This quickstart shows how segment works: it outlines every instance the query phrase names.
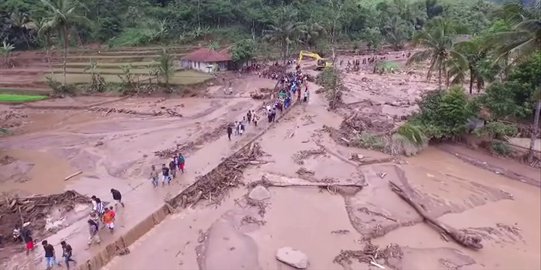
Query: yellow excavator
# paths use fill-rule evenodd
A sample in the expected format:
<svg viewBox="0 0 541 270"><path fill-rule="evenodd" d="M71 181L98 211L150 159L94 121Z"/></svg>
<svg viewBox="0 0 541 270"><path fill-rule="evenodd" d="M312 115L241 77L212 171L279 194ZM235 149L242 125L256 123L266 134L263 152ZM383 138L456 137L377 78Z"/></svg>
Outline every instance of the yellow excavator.
<svg viewBox="0 0 541 270"><path fill-rule="evenodd" d="M316 66L316 70L321 70L324 68L328 67L332 67L333 65L331 60L324 58L322 58L319 54L307 51L305 51L301 50L299 54L298 63L299 65L304 57L309 57L315 59L317 62Z"/></svg>

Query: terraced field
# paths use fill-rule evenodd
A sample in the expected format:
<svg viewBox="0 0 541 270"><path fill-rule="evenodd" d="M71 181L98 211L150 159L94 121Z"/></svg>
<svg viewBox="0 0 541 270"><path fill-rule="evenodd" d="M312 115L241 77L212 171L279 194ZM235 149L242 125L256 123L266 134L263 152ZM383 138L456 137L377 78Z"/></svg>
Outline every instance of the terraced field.
<svg viewBox="0 0 541 270"><path fill-rule="evenodd" d="M147 77L163 48L159 47L138 47L136 48L77 48L71 49L67 58L67 81L74 84L81 83L87 83L91 81L91 76L87 70L91 61L96 61L97 70L107 82L117 83L121 81L118 75L123 74L122 67L129 65L133 74L142 79ZM63 79L62 72L62 58L58 51L29 51L27 52L16 52L13 56L14 67L8 69L0 67L0 92L7 93L21 92L26 93L46 93L50 91L47 85L47 76L60 81ZM210 75L188 70L181 70L179 62L182 56L195 48L190 46L182 47L166 47L167 51L174 57L175 71L169 82L173 85L188 85L201 83L211 78Z"/></svg>

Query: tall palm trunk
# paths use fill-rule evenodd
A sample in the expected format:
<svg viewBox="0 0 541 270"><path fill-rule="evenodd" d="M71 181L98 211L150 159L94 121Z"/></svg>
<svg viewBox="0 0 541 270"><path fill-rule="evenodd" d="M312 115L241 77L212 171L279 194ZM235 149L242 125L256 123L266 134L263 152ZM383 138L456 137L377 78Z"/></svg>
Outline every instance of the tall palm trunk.
<svg viewBox="0 0 541 270"><path fill-rule="evenodd" d="M472 95L473 91L474 78L475 78L473 69L470 66L470 77L469 90L469 94Z"/></svg>
<svg viewBox="0 0 541 270"><path fill-rule="evenodd" d="M533 126L531 137L529 153L528 157L528 161L529 163L533 162L534 153L535 147L535 143L539 134L539 121L541 110L541 100L538 100L537 103L535 111L534 121Z"/></svg>
<svg viewBox="0 0 541 270"><path fill-rule="evenodd" d="M64 41L63 56L63 86L66 86L67 81L66 76L66 68L67 62L66 64L67 59L68 49L69 44L68 33L68 28L69 27L65 26L62 28Z"/></svg>
<svg viewBox="0 0 541 270"><path fill-rule="evenodd" d="M440 63L438 70L438 84L439 90L441 90L442 84L442 66Z"/></svg>

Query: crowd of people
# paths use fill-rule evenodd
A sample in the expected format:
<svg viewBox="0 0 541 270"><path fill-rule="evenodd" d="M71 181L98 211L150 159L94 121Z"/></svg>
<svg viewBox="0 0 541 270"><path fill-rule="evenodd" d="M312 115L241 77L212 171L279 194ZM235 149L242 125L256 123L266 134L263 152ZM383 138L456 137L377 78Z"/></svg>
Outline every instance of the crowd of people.
<svg viewBox="0 0 541 270"><path fill-rule="evenodd" d="M301 101L301 95L303 102L308 102L309 96L308 86L306 82L306 77L302 73L298 64L295 72L282 74L279 78L275 76L278 81L276 89L271 102L264 104L262 110L267 116L268 122L271 123L276 120L278 112L282 113L291 107L297 96L297 101ZM113 234L115 227L116 214L115 207L106 205L101 199L94 195L91 196L92 208L87 221L89 233L88 245L101 244L100 233L101 229L106 228ZM178 172L183 174L185 169L185 158L181 152L173 156L168 164L162 164L161 172L157 170L155 165L151 165L150 179L154 188L159 187L160 178L163 186L170 185L173 179L176 178ZM231 140L232 135L242 136L245 133L247 126L252 125L257 127L260 120L257 110L248 110L241 120L234 122L227 126L227 131L228 139ZM14 236L25 243L27 254L34 249L34 241L29 230L22 225L14 229ZM56 255L54 246L45 239L42 243L45 255L47 269L50 269L56 265L62 266L60 262L56 260ZM77 263L73 258L73 248L65 241L61 241L62 255L66 266L69 270L70 262ZM125 206L120 191L112 188L110 191L115 205Z"/></svg>
<svg viewBox="0 0 541 270"><path fill-rule="evenodd" d="M177 170L184 175L185 165L185 158L182 153L178 153L173 156L168 164L162 164L161 173L157 170L155 165L151 165L150 178L151 182L154 188L158 188L160 177L162 181L162 186L165 186L165 184L170 185L172 181L177 175Z"/></svg>

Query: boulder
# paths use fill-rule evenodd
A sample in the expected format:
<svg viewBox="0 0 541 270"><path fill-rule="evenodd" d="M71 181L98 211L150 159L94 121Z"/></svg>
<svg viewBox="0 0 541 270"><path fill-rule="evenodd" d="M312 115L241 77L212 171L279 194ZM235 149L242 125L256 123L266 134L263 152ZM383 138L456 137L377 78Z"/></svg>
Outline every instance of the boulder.
<svg viewBox="0 0 541 270"><path fill-rule="evenodd" d="M308 267L308 259L307 255L300 251L292 248L290 247L284 247L277 250L276 257L278 260L291 266L300 269L304 269Z"/></svg>
<svg viewBox="0 0 541 270"><path fill-rule="evenodd" d="M260 185L255 186L250 192L248 196L249 198L255 200L260 201L271 198L270 197L270 192L264 187Z"/></svg>

